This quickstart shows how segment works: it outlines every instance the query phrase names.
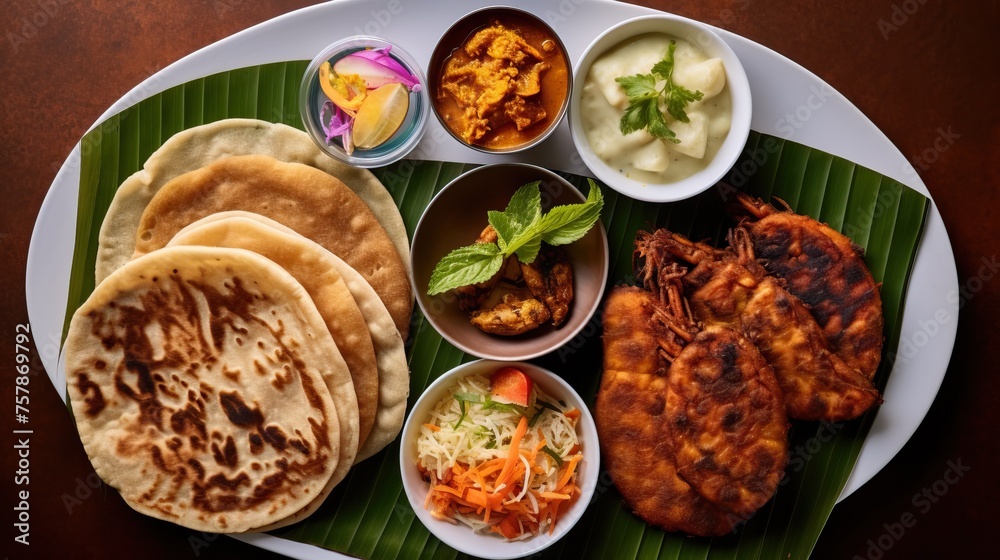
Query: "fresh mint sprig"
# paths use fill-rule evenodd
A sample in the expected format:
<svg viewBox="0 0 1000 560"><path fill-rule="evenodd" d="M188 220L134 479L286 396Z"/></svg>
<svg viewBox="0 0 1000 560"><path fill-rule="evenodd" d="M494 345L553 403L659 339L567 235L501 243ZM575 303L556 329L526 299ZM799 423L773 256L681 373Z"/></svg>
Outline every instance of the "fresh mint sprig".
<svg viewBox="0 0 1000 560"><path fill-rule="evenodd" d="M440 260L432 272L427 291L427 295L434 295L460 287L484 282L495 275L509 256L516 255L521 262L528 264L534 261L543 241L551 245L565 245L576 241L583 237L599 219L604 200L600 189L591 179L587 200L583 203L557 206L543 214L539 182L528 183L517 190L505 210L488 212L488 222L497 231L498 241L494 243L476 243L453 250Z"/></svg>
<svg viewBox="0 0 1000 560"><path fill-rule="evenodd" d="M690 122L685 110L688 103L701 100L704 94L699 91L691 91L673 82L674 56L676 42L672 40L664 58L653 66L650 73L619 77L615 80L625 91L629 103L620 121L620 131L625 134L645 129L652 136L665 139L674 143L679 143L675 133L668 126L665 116L659 107L661 97L663 98L669 115L678 121L686 123ZM662 88L658 90L657 85L660 81L664 82Z"/></svg>

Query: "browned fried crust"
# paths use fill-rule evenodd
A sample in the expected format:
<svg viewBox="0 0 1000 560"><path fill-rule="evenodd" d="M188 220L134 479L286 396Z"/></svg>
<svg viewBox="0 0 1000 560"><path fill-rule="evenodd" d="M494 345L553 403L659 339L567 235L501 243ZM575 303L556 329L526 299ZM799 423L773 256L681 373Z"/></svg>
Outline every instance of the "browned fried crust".
<svg viewBox="0 0 1000 560"><path fill-rule="evenodd" d="M655 297L649 292L635 287L617 287L607 297L604 318L604 372L595 407L597 427L600 437L603 460L624 500L639 517L666 530L705 536L727 534L734 527L725 513L700 496L685 482L677 476L670 446L664 434L667 379L663 361L659 356L659 338L672 339L675 334L651 321Z"/></svg>
<svg viewBox="0 0 1000 560"><path fill-rule="evenodd" d="M750 253L741 256L732 251L716 249L689 241L682 236L662 229L642 238L641 251L648 256L641 264L640 278L652 274L648 269L663 265L649 258L660 252L670 253L662 259L678 259L698 263L683 279L694 317L706 324L726 326L741 331L757 346L774 370L783 391L788 415L795 419L836 421L856 418L881 400L871 381L832 352L822 330L803 303L787 291L755 261ZM749 251L741 231L738 227L729 238L739 251Z"/></svg>
<svg viewBox="0 0 1000 560"><path fill-rule="evenodd" d="M509 336L519 335L536 328L549 319L550 315L548 310L543 303L533 298L522 298L517 294L509 293L504 295L501 301L489 309L473 311L470 315L470 322L485 332L498 335Z"/></svg>
<svg viewBox="0 0 1000 560"><path fill-rule="evenodd" d="M564 322L569 312L569 306L573 297L573 276L572 269L565 251L562 247L555 247L547 244L543 244L536 258L531 264L519 263L523 280L534 296L543 302L550 312L553 325L558 326Z"/></svg>
<svg viewBox="0 0 1000 560"><path fill-rule="evenodd" d="M843 361L827 347L819 326L812 318L804 304L781 287L775 279L768 277L759 284L747 306L743 316L743 329L752 339L762 341L758 345L762 353L777 371L783 371L778 380L785 395L786 405L789 415L797 419L839 421L858 417L882 399L869 379Z"/></svg>
<svg viewBox="0 0 1000 560"><path fill-rule="evenodd" d="M786 280L787 290L806 303L822 329L831 348L848 366L858 369L869 379L873 378L880 361L883 341L883 317L879 288L862 258L861 249L843 234L812 218L787 211L780 211L758 199L743 197L740 202L765 215L757 221L744 224L750 233L756 255L770 273Z"/></svg>
<svg viewBox="0 0 1000 560"><path fill-rule="evenodd" d="M573 278L572 267L564 249L543 243L535 260L530 264L523 264L512 254L492 277L481 283L459 287L453 290L461 309L470 313L470 322L485 332L506 336L519 335L539 327L551 319L553 326L558 327L563 323L568 315L573 295ZM514 281L523 281L526 288L502 295L493 291L503 279ZM498 239L498 232L489 224L481 233L475 243L495 243Z"/></svg>
<svg viewBox="0 0 1000 560"><path fill-rule="evenodd" d="M665 424L672 442L678 475L699 494L719 508L745 519L767 502L776 490L787 460L788 442L787 435L788 423L781 390L772 370L753 344L731 329L713 327L699 333L671 365L666 406L668 418Z"/></svg>

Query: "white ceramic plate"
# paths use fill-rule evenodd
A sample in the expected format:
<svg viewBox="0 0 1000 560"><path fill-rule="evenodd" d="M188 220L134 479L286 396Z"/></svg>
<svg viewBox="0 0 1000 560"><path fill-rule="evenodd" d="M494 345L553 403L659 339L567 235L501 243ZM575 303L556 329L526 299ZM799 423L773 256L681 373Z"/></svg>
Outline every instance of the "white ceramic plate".
<svg viewBox="0 0 1000 560"><path fill-rule="evenodd" d="M425 65L437 38L458 18L474 9L496 3L489 0L405 0L389 3L379 0L341 0L293 12L251 28L191 54L145 80L106 111L94 125L145 98L202 76L241 67L312 57L339 36L364 33L379 36L399 44ZM942 383L955 341L958 318L958 281L953 251L938 209L932 203L917 254L905 304L899 355L884 394L885 399L840 499L845 498L876 474L903 446L922 421ZM929 197L929 193L910 163L875 125L845 98L814 74L771 50L729 32L716 30L740 58L749 78L754 102L751 129L798 142L842 157L893 178ZM81 150L79 143L58 173L42 205L32 235L27 262L26 291L29 320L46 369L58 393L65 399L65 378L58 361L74 243ZM645 8L603 0L508 0L504 3L539 14L562 38L574 62L588 44L609 26L633 17L658 12ZM415 152L421 159L478 163L506 162L506 158L474 151L458 143L434 120ZM543 145L518 155L519 160L586 175L564 119L559 128ZM344 558L321 548L264 535L242 535L237 538L263 548L299 558Z"/></svg>

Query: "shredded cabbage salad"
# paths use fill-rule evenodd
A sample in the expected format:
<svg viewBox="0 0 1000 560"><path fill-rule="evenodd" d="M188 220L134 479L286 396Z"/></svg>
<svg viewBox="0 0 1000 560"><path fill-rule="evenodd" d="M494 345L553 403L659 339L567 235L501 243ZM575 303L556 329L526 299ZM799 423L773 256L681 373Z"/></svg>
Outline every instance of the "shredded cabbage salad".
<svg viewBox="0 0 1000 560"><path fill-rule="evenodd" d="M577 466L583 455L575 427L581 412L550 396L533 385L527 407L497 402L491 395L489 379L481 375L470 375L458 381L432 410L417 439L418 468L429 483L425 506L439 519L466 524L476 531L497 533L512 541L553 530L560 511L565 511L580 492L577 484Z"/></svg>

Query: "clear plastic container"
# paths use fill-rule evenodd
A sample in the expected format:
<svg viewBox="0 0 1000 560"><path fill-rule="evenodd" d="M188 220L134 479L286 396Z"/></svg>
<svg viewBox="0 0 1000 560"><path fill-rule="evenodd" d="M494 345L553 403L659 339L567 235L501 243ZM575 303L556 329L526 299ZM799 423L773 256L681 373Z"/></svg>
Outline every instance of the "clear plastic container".
<svg viewBox="0 0 1000 560"><path fill-rule="evenodd" d="M387 165L405 157L419 142L425 131L430 110L430 102L427 95L426 80L420 67L412 57L400 47L380 38L369 36L354 36L333 43L312 60L305 71L300 90L300 112L306 130L321 149L331 156L345 163L359 167L369 168ZM418 91L410 91L408 112L398 130L387 140L378 146L368 149L355 148L351 154L347 153L340 138L334 138L328 143L321 119L321 111L328 98L322 90L318 78L320 66L328 61L332 64L341 58L355 52L366 49L377 49L390 46L389 55L419 79L421 86Z"/></svg>

